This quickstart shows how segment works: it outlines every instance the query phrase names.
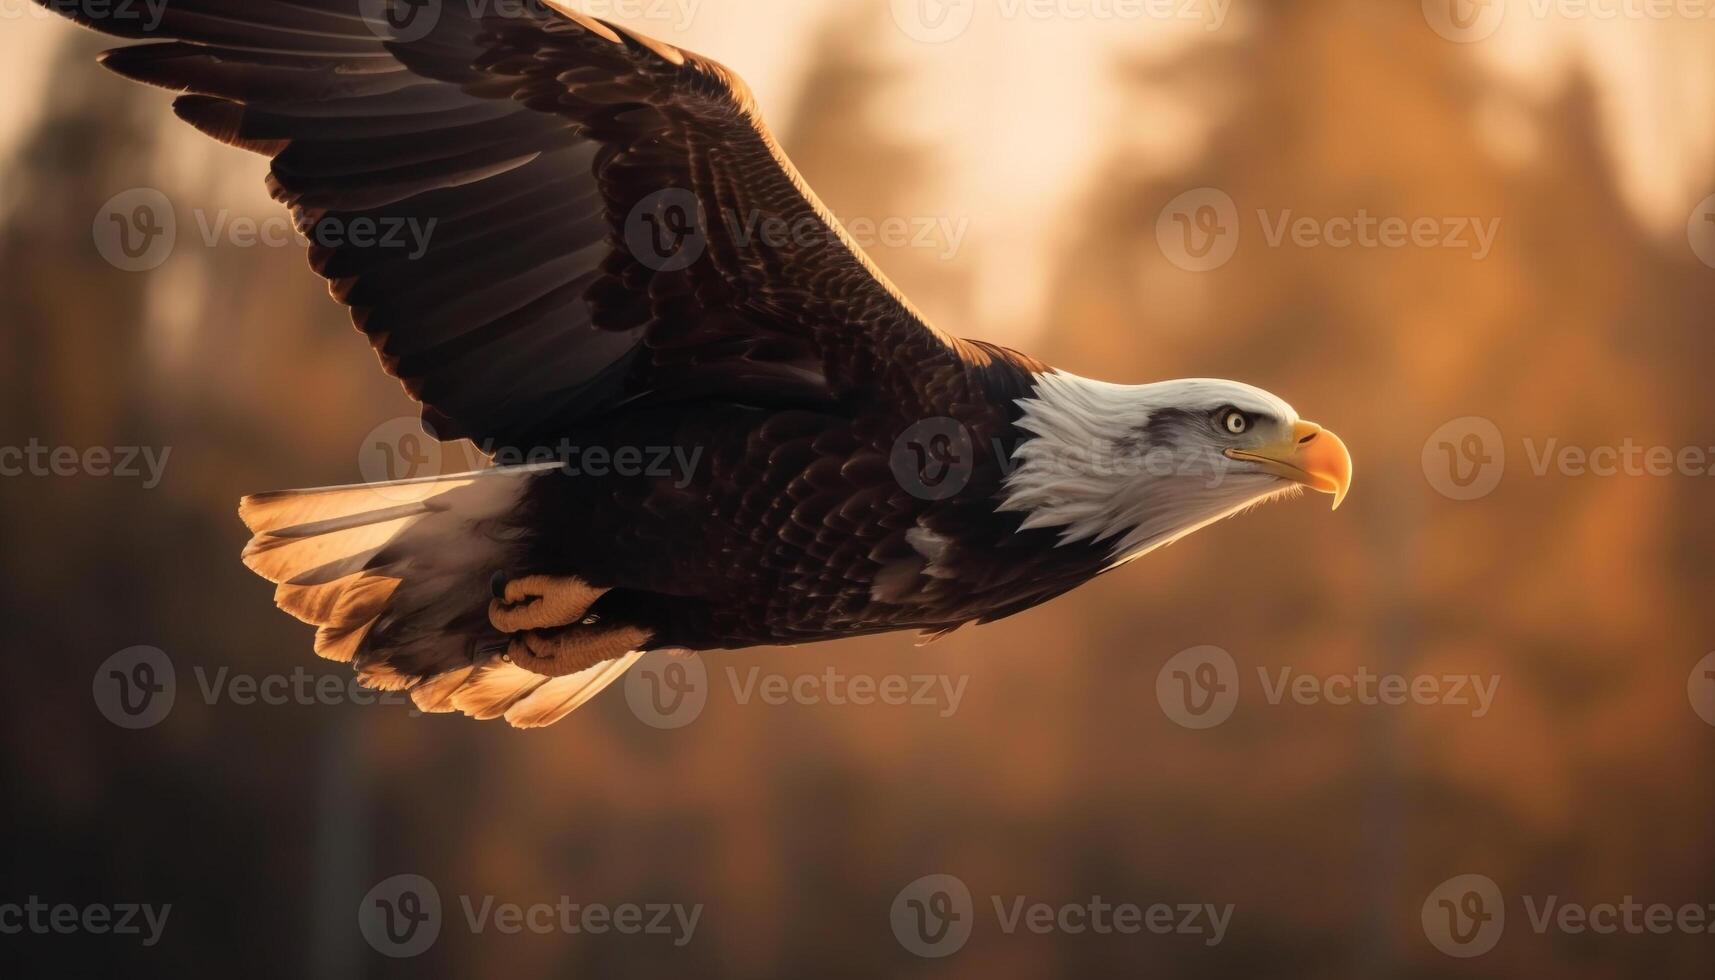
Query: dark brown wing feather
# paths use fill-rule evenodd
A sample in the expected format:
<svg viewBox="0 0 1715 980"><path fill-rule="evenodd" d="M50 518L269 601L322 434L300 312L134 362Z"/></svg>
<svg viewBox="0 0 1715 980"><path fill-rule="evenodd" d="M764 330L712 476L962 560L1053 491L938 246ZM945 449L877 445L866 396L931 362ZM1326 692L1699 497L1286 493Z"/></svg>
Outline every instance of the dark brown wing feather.
<svg viewBox="0 0 1715 980"><path fill-rule="evenodd" d="M407 23L412 39L361 13L359 0L173 0L153 33L134 20L77 18L111 34L176 40L109 51L105 64L122 75L187 93L174 103L177 114L213 137L273 157L270 187L312 239L311 260L393 373L424 406L425 418L442 438L469 437L497 447L550 439L576 421L620 404L716 396L753 403L810 404L885 398L906 417L944 413L947 400L970 401L959 367L983 353L932 330L845 235L779 150L741 80L712 61L585 16L523 1L489 5L431 2L433 29ZM747 233L770 221L793 233L765 240Z"/></svg>

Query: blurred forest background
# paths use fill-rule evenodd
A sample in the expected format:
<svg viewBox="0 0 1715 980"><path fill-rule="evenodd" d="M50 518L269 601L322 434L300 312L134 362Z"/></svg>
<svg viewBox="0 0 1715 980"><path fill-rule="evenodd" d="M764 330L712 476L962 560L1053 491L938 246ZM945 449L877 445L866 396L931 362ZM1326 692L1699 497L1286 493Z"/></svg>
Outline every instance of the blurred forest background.
<svg viewBox="0 0 1715 980"><path fill-rule="evenodd" d="M460 976L850 976L1709 977L1715 936L1535 935L1516 897L1715 903L1715 731L1687 707L1687 671L1715 646L1715 526L1710 480L1533 476L1519 440L1715 447L1715 273L1688 248L1686 217L1715 187L1715 36L1704 24L1584 25L1625 42L1516 18L1495 41L1461 46L1434 34L1416 3L1247 1L1218 32L1144 23L993 27L937 48L903 38L884 3L799 2L779 33L706 0L704 35L645 21L637 26L716 56L755 81L786 149L837 214L969 221L960 250L873 247L875 259L946 330L1016 345L1072 371L1118 381L1233 376L1272 389L1345 436L1358 462L1354 493L1338 515L1307 499L1224 524L1028 614L918 649L905 636L705 657L713 689L702 717L676 732L640 724L620 691L540 734L386 706L204 704L193 670L344 675L239 563L241 493L357 481L367 433L414 411L293 248L203 247L191 209L271 218L260 162L172 121L164 96L96 70L103 39L58 23L18 19L6 101L27 106L0 144L0 444L173 447L165 480L0 478L0 767L7 835L0 900L173 902L166 939L149 951L117 938L0 937L0 958L60 964L44 975ZM681 950L657 937L472 935L454 922L420 959L387 961L363 944L353 910L371 884L401 871L426 875L451 897L705 904L696 939ZM987 896L1236 905L1219 947L1188 936L1003 935ZM1459 250L1265 247L1253 211L1314 215L1474 216L1502 222L1494 252L1479 262ZM1268 705L1254 677L1289 666L1311 673L1471 674L1502 679L1494 709ZM737 704L725 667L809 674L968 676L960 709ZM1467 871L1489 875L1511 899L1506 937L1486 957L1448 960L1425 940L1419 908L1439 882ZM137 185L161 188L177 205L180 241L168 263L146 275L116 271L94 249L90 223L107 199ZM904 885L931 872L959 875L978 899L976 934L947 960L917 960L893 939L888 908ZM1156 673L1176 652L1207 643L1229 650L1247 681L1233 720L1206 732L1178 727L1155 702ZM102 718L89 694L98 663L137 643L166 649L178 669L178 705L159 727L127 732ZM1181 192L1208 185L1236 200L1247 234L1232 262L1205 274L1178 269L1156 244L1156 217ZM1464 503L1437 494L1420 462L1429 434L1463 415L1493 419L1514 457L1494 494Z"/></svg>

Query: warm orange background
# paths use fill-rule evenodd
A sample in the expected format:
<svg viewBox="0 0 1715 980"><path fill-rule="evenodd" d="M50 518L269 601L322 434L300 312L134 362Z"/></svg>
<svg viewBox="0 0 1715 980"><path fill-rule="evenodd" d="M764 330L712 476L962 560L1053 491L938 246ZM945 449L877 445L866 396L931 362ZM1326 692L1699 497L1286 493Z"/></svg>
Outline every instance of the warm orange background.
<svg viewBox="0 0 1715 980"><path fill-rule="evenodd" d="M874 248L878 261L944 329L1019 346L1071 371L1117 381L1220 375L1268 387L1345 436L1358 463L1353 495L1335 516L1321 498L1276 505L1207 531L1031 613L917 650L906 636L708 657L717 688L700 720L677 732L640 725L618 692L543 734L377 707L204 705L191 670L344 672L310 657L310 631L272 608L270 589L238 564L242 492L356 481L365 433L412 410L293 248L202 247L191 209L269 218L260 162L171 123L165 97L97 71L98 37L28 15L4 26L0 142L0 444L173 446L166 482L150 492L127 480L0 479L0 765L12 818L3 898L175 902L161 947L56 939L36 949L132 973L352 976L1236 976L1709 977L1715 936L1536 936L1515 897L1715 904L1715 730L1689 710L1686 675L1715 645L1715 479L1534 476L1521 441L1715 447L1715 274L1688 247L1686 220L1715 185L1715 34L1704 24L1567 24L1516 15L1492 41L1458 46L1429 31L1417 2L1240 2L1219 32L1182 24L997 22L940 47L903 38L883 2L705 0L692 26L637 25L721 59L752 79L787 149L836 213L968 221L962 249ZM361 943L351 909L373 881L404 870L502 901L677 901L707 905L693 944L591 937L472 937L454 923L420 960L385 962ZM1202 275L1171 266L1155 241L1157 214L1178 193L1207 185L1270 213L1500 218L1500 240L1482 262L1457 251L1267 248L1252 220L1234 261ZM1206 643L1230 650L1242 670L1499 675L1495 709L1269 706L1250 682L1232 722L1202 733L1175 726L1155 703L1156 672L1175 652ZM1003 936L982 907L993 893L1041 900L1235 903L1229 938L1212 951L1190 937ZM737 705L723 684L726 669L969 675L961 709ZM179 209L181 244L164 267L141 276L113 270L94 251L90 220L108 197L139 184L163 189ZM1423 897L1445 878L1486 873L1513 897L1507 936L1487 957L1455 962L1431 948L1418 922ZM893 940L887 910L902 885L934 871L959 875L979 898L977 935L949 960L916 960ZM90 703L94 665L134 643L165 648L179 667L179 704L165 724L137 734L108 725ZM1496 493L1464 504L1437 494L1420 466L1429 433L1462 415L1493 419L1514 458Z"/></svg>

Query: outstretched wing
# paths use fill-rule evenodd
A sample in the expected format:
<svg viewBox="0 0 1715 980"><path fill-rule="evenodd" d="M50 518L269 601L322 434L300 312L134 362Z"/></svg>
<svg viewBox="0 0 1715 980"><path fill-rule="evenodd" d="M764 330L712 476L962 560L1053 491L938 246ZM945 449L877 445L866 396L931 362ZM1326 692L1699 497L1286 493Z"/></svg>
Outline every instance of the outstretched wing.
<svg viewBox="0 0 1715 980"><path fill-rule="evenodd" d="M988 354L931 329L832 219L778 148L741 80L715 62L558 6L527 0L475 4L432 0L171 0L158 24L82 14L77 0L39 0L95 28L122 36L175 39L111 51L104 64L124 76L183 92L175 112L210 136L272 157L271 189L311 240L311 261L441 436L510 447L552 437L577 419L635 401L724 397L811 403L885 397L907 414L965 398L951 390L961 360Z"/></svg>

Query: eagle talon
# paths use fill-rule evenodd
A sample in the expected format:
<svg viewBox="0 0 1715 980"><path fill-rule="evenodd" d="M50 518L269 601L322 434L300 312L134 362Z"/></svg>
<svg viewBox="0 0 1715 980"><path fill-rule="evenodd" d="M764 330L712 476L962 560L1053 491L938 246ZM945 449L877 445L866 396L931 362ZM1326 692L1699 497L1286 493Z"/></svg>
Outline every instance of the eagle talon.
<svg viewBox="0 0 1715 980"><path fill-rule="evenodd" d="M574 626L555 630L531 630L518 633L512 639L507 653L514 664L534 673L550 677L559 677L575 674L642 648L652 636L652 631L634 626L625 626L594 629L582 626Z"/></svg>
<svg viewBox="0 0 1715 980"><path fill-rule="evenodd" d="M509 580L495 590L496 595L489 605L489 620L498 632L511 634L571 625L586 617L590 606L608 590L595 587L578 578L533 575ZM491 588L500 583L491 582Z"/></svg>

